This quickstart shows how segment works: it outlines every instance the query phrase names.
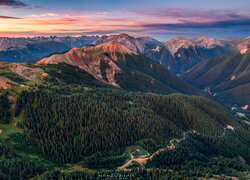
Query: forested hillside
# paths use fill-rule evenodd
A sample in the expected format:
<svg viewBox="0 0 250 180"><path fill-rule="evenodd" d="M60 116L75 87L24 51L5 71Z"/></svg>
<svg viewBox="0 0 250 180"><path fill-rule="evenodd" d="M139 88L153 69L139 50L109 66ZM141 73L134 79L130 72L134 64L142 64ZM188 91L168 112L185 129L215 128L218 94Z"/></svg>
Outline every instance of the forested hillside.
<svg viewBox="0 0 250 180"><path fill-rule="evenodd" d="M176 179L206 177L223 177L222 173L228 176L246 177L249 170L250 157L249 152L249 125L244 123L228 110L222 106L203 96L198 96L176 93L156 94L147 89L132 90L123 86L117 87L99 81L93 76L77 67L62 63L57 64L23 64L19 66L26 72L17 74L10 70L12 64L3 64L4 77L12 81L6 89L0 89L0 105L4 111L0 111L0 115L5 119L0 124L0 179L26 179L30 178L39 179L96 179L118 174L127 178L163 179L170 178ZM139 72L145 72L165 83L175 83L159 78L158 73L146 68L142 65L148 63L146 59L127 58L118 60L117 63L126 73L135 69ZM18 77L22 80L20 85L15 81ZM152 64L159 70L161 69L160 65ZM175 76L170 73L164 77Z"/></svg>
<svg viewBox="0 0 250 180"><path fill-rule="evenodd" d="M243 156L248 161L250 160L248 143L250 138L247 134L248 129L239 122L235 117L220 106L202 97L190 97L179 94L168 95L168 96L149 94L128 93L120 91L104 90L84 92L79 95L71 95L67 97L53 93L42 91L32 92L22 92L17 102L15 115L19 116L20 112L23 112L24 124L22 125L27 133L26 135L35 139L43 153L57 160L62 163L81 161L84 156L100 151L109 150L113 150L133 145L137 141L144 139L152 139L158 142L165 142L169 139L175 137L181 137L183 132L187 131L194 130L201 134L208 141L218 141L217 137L223 134L223 129L231 125L234 129L232 133L229 129L228 133L231 137L231 141L229 145L224 144L225 149L230 149L230 154L225 154L233 157L239 155ZM216 144L213 144L214 148L218 148ZM239 137L242 137L240 144ZM231 143L235 140L234 144ZM222 141L226 139L222 138Z"/></svg>

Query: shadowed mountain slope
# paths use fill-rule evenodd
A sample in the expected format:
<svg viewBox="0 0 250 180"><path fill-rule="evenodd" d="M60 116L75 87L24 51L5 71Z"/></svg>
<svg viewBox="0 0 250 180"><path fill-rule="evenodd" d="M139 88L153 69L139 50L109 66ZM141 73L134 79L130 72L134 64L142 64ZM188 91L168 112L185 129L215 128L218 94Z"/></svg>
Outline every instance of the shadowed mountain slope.
<svg viewBox="0 0 250 180"><path fill-rule="evenodd" d="M187 72L181 76L184 79L197 86L201 88L206 89L212 94L219 97L223 98L227 102L232 104L236 104L239 106L249 106L250 98L250 50L243 50L240 52L229 55L216 58L209 59L203 62L192 68Z"/></svg>

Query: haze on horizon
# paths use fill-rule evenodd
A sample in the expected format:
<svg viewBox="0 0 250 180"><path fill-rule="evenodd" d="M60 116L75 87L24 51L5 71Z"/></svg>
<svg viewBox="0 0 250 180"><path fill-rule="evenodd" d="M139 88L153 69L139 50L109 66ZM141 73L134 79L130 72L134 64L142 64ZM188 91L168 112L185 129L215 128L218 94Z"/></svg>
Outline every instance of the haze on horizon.
<svg viewBox="0 0 250 180"><path fill-rule="evenodd" d="M97 0L88 1L84 0L74 0L70 1L62 0L45 0L41 1L23 0L0 0L0 37L41 36L49 36L51 35L64 36L104 34L117 34L123 32L135 36L150 36L162 41L165 41L180 35L188 38L201 36L205 36L225 38L242 38L250 35L250 1L246 0L212 0L208 1L194 0L166 0L160 0L156 1L150 0L139 0L135 1L129 0L111 0L107 1Z"/></svg>

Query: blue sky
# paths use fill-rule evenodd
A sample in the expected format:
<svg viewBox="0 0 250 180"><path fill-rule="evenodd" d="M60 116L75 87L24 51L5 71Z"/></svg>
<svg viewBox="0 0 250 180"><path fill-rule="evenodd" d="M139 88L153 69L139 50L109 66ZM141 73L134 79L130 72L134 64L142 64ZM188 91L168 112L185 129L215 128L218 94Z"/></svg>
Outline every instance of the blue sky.
<svg viewBox="0 0 250 180"><path fill-rule="evenodd" d="M151 36L163 41L173 38L180 35L186 37L191 37L206 36L226 38L242 38L250 35L250 0L244 0L156 0L111 0L107 1L97 0L44 0L40 1L36 0L0 0L0 36L16 36L57 35L61 36L68 35L101 34L109 34L125 32L135 36Z"/></svg>

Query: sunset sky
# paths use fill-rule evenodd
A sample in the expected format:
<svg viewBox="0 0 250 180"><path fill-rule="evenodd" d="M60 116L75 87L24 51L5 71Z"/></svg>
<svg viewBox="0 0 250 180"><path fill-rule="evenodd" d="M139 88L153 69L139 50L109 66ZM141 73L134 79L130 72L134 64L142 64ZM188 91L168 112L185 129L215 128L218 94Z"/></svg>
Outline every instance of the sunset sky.
<svg viewBox="0 0 250 180"><path fill-rule="evenodd" d="M170 39L179 35L186 37L191 37L206 36L228 38L242 38L250 35L250 0L147 0L55 0L0 0L0 36L33 36L42 35L46 36L53 35L58 35L60 36L71 35L111 34L116 33L125 32L135 36L151 36L163 41Z"/></svg>

